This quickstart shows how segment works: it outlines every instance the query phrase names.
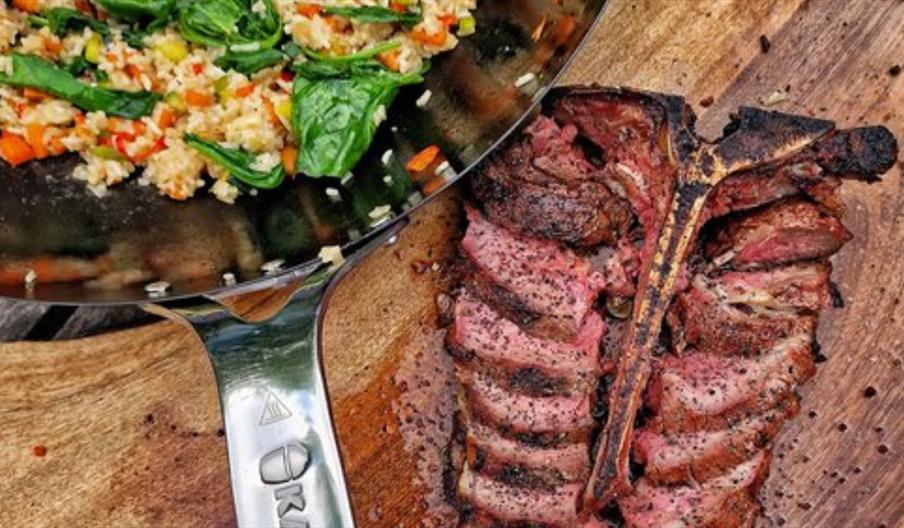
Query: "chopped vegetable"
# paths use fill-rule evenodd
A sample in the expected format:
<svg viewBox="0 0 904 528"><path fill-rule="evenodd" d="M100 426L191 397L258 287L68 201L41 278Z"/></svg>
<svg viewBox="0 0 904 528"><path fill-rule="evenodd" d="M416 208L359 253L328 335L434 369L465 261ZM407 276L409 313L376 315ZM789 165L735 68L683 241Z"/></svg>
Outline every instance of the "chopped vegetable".
<svg viewBox="0 0 904 528"><path fill-rule="evenodd" d="M27 142L20 136L4 131L0 137L0 155L9 165L16 166L35 159L35 153Z"/></svg>
<svg viewBox="0 0 904 528"><path fill-rule="evenodd" d="M95 66L86 60L84 56L77 56L67 63L64 63L60 65L64 70L77 77L82 75L91 70Z"/></svg>
<svg viewBox="0 0 904 528"><path fill-rule="evenodd" d="M45 135L46 128L43 124L31 123L26 126L26 140L34 152L36 158L43 159L51 155L48 149L47 150Z"/></svg>
<svg viewBox="0 0 904 528"><path fill-rule="evenodd" d="M105 160L125 161L127 159L119 151L112 147L107 145L100 145L92 148L90 151L91 154Z"/></svg>
<svg viewBox="0 0 904 528"><path fill-rule="evenodd" d="M414 155L407 163L405 169L411 173L421 172L427 169L436 159L440 152L439 146L431 145Z"/></svg>
<svg viewBox="0 0 904 528"><path fill-rule="evenodd" d="M159 26L170 18L176 7L176 0L94 0L104 11L123 21L137 24Z"/></svg>
<svg viewBox="0 0 904 528"><path fill-rule="evenodd" d="M38 13L38 0L13 0L12 3L13 7L15 7L21 10L32 13Z"/></svg>
<svg viewBox="0 0 904 528"><path fill-rule="evenodd" d="M292 127L300 153L297 162L297 170L311 177L333 176L341 178L351 170L368 148L376 132L377 124L373 118L379 107L388 108L401 86L423 82L423 78L417 74L402 75L388 70L375 60L368 59L355 62L344 62L311 60L297 65L297 76L293 85L292 106Z"/></svg>
<svg viewBox="0 0 904 528"><path fill-rule="evenodd" d="M468 36L476 33L476 20L473 16L469 16L463 18L459 20L458 25L458 29L457 34L461 37Z"/></svg>
<svg viewBox="0 0 904 528"><path fill-rule="evenodd" d="M44 12L41 16L30 16L28 21L38 26L46 26L54 34L61 37L66 35L71 30L80 30L86 27L90 27L95 32L104 35L108 35L110 30L108 25L81 12L73 9L61 7L54 7Z"/></svg>
<svg viewBox="0 0 904 528"><path fill-rule="evenodd" d="M206 141L193 134L185 134L184 141L203 155L215 162L227 170L232 178L251 187L265 189L273 189L281 184L285 176L285 170L280 162L267 172L256 170L252 168L256 161L256 156L244 150L228 148L213 142Z"/></svg>
<svg viewBox="0 0 904 528"><path fill-rule="evenodd" d="M228 70L230 69L246 75L250 75L262 69L274 66L289 60L288 56L282 52L276 49L266 49L253 52L242 52L240 53L229 51L215 61L215 64L221 68Z"/></svg>
<svg viewBox="0 0 904 528"><path fill-rule="evenodd" d="M13 53L13 74L0 74L0 83L23 88L27 87L42 90L70 102L84 110L93 111L103 111L110 115L136 119L150 114L161 97L154 93L145 91L131 92L94 87L81 82L71 74L40 57Z"/></svg>
<svg viewBox="0 0 904 528"><path fill-rule="evenodd" d="M185 42L177 38L173 38L157 45L154 49L162 54L170 61L174 63L179 63L189 55L189 51Z"/></svg>
<svg viewBox="0 0 904 528"><path fill-rule="evenodd" d="M418 11L408 11L400 12L387 8L375 6L366 6L362 7L326 7L325 12L329 14L342 16L365 23L397 23L410 27L416 25L422 21L422 14Z"/></svg>
<svg viewBox="0 0 904 528"><path fill-rule="evenodd" d="M448 33L446 29L442 28L435 33L428 33L422 28L417 28L411 32L412 39L422 44L432 46L440 46L444 45L448 37Z"/></svg>
<svg viewBox="0 0 904 528"><path fill-rule="evenodd" d="M299 4L296 9L299 14L306 17L310 18L322 12L323 10L323 6L316 4Z"/></svg>
<svg viewBox="0 0 904 528"><path fill-rule="evenodd" d="M228 48L256 43L256 49L241 49L242 53L273 48L283 36L282 22L271 0L193 0L179 3L178 10L180 29L186 39L195 43ZM265 10L262 16L251 9L252 2L263 2Z"/></svg>
<svg viewBox="0 0 904 528"><path fill-rule="evenodd" d="M103 40L100 35L93 34L88 39L85 45L84 54L84 59L88 62L95 65L99 64L104 44Z"/></svg>
<svg viewBox="0 0 904 528"><path fill-rule="evenodd" d="M188 89L184 95L184 103L190 106L201 107L211 106L214 102L212 95L193 89Z"/></svg>
<svg viewBox="0 0 904 528"><path fill-rule="evenodd" d="M292 175L296 174L296 169L298 150L291 146L287 146L282 150L281 155L283 167L288 175Z"/></svg>

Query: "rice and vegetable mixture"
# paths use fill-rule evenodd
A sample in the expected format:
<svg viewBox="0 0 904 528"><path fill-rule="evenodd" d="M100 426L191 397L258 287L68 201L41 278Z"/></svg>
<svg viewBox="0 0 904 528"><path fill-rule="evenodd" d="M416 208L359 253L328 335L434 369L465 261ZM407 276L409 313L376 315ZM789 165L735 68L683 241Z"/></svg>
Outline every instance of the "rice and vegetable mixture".
<svg viewBox="0 0 904 528"><path fill-rule="evenodd" d="M0 157L11 166L76 151L85 160L73 174L99 196L133 175L174 200L186 200L205 188L222 201L232 203L240 193L277 187L287 176L344 177L366 151L394 96L402 86L419 83L431 56L455 47L459 38L475 33L474 0L328 0L321 2L284 0L14 0L0 5Z"/></svg>

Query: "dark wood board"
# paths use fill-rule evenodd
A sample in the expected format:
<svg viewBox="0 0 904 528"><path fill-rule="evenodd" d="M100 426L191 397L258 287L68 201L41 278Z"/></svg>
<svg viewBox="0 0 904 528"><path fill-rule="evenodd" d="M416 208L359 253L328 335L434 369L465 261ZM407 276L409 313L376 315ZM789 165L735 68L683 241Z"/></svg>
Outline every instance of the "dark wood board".
<svg viewBox="0 0 904 528"><path fill-rule="evenodd" d="M71 342L19 343L0 347L0 526L226 526L233 525L223 439L213 381L204 353L193 336L176 324L158 324ZM566 81L625 85L684 94L700 115L700 129L714 136L738 104L762 104L777 90L787 90L788 98L772 108L832 118L844 126L881 122L904 138L904 75L891 76L890 67L904 63L904 2L885 0L706 0L612 0L607 17L566 77ZM804 391L804 410L781 434L772 473L763 494L770 526L895 528L904 525L904 463L904 393L902 367L904 273L902 215L904 200L900 167L878 185L845 185L846 223L857 237L835 260L835 275L848 306L825 313L819 336L828 360ZM400 396L392 375L424 327L436 321L434 295L442 286L439 272L416 273L411 263L438 260L448 254L460 211L452 195L423 210L394 247L379 250L344 280L330 303L324 335L328 378L360 526L416 526L425 522L421 504L424 489L416 480L416 457L402 448L393 402ZM23 338L35 324L22 317L13 338ZM47 447L44 458L33 455L34 445ZM770 40L769 53L763 53L760 35ZM10 309L5 307L0 320L11 321ZM863 393L868 386L877 392L869 399Z"/></svg>

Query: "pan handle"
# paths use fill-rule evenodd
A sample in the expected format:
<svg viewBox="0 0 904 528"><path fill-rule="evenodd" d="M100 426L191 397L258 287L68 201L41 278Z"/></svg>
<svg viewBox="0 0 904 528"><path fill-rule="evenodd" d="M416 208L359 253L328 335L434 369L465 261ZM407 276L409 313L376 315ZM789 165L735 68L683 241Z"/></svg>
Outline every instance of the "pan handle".
<svg viewBox="0 0 904 528"><path fill-rule="evenodd" d="M240 527L319 528L354 527L354 520L331 416L319 353L318 324L324 295L334 274L326 273L306 283L276 317L264 323L252 324L238 320L224 309L219 315L188 319L205 344L215 371L225 426L237 520Z"/></svg>
<svg viewBox="0 0 904 528"><path fill-rule="evenodd" d="M350 256L341 268L320 270L289 286L274 286L275 297L292 295L287 304L268 321L251 323L237 317L220 302L185 308L148 308L153 312L186 322L198 333L208 352L216 375L225 426L232 487L238 525L243 528L355 528L354 518L332 420L320 353L320 329L324 304L333 286L352 266L381 245L395 243L396 234L407 222L399 221Z"/></svg>

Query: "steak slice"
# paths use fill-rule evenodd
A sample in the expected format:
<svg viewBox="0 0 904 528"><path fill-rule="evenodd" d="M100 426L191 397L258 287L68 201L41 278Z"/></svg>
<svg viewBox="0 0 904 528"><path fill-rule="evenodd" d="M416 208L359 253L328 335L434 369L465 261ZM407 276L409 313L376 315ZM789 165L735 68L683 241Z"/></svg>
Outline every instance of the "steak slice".
<svg viewBox="0 0 904 528"><path fill-rule="evenodd" d="M572 528L579 525L577 509L579 498L583 490L583 483L577 482L564 484L551 490L547 490L514 486L497 481L472 471L468 464L465 464L458 485L458 495L475 509L489 515L494 519L508 523L525 522L536 523L550 527Z"/></svg>
<svg viewBox="0 0 904 528"><path fill-rule="evenodd" d="M590 391L595 383L599 368L599 344L605 329L602 319L593 311L589 314L575 339L565 342L532 336L526 333L517 325L507 320L487 305L466 291L458 296L454 309L454 321L447 334L447 341L453 355L462 363L472 363L491 374L497 381L505 380L508 390L522 390L533 393L555 393L578 389Z"/></svg>
<svg viewBox="0 0 904 528"><path fill-rule="evenodd" d="M467 434L466 440L468 461L472 469L481 473L493 475L508 472L530 473L545 484L584 481L588 475L590 467L589 454L589 444L580 442L572 443L563 443L547 447L532 445L504 437L493 429L476 422L466 424Z"/></svg>
<svg viewBox="0 0 904 528"><path fill-rule="evenodd" d="M613 243L627 228L631 220L631 214L626 203L614 196L602 182L601 170L589 162L583 152L574 142L577 132L574 126L559 127L552 119L541 116L528 127L522 139L496 155L472 179L472 186L475 196L482 202L490 220L506 228L526 235L543 237L583 246L595 245L601 242Z"/></svg>
<svg viewBox="0 0 904 528"><path fill-rule="evenodd" d="M602 276L592 271L589 262L551 241L523 237L490 223L475 209L469 208L467 212L469 224L461 245L462 251L492 284L504 290L507 295L506 301L516 300L522 309L538 314L552 321L567 334L574 335L578 332L597 295L605 285Z"/></svg>
<svg viewBox="0 0 904 528"><path fill-rule="evenodd" d="M578 394L567 396L530 396L507 391L486 376L460 367L456 368L460 382L465 392L469 415L481 423L494 426L510 435L527 434L566 436L577 438L587 438L594 423L591 414L592 402L590 394Z"/></svg>
<svg viewBox="0 0 904 528"><path fill-rule="evenodd" d="M752 358L725 357L699 353L695 353L680 357L668 355L658 363L647 390L647 402L656 415L663 431L686 432L720 429L729 425L732 418L739 415L763 412L774 408L789 396L795 388L813 376L815 371L809 336L799 335L781 341L771 350Z"/></svg>
<svg viewBox="0 0 904 528"><path fill-rule="evenodd" d="M689 288L677 296L670 310L668 319L675 348L680 351L690 348L702 353L727 356L750 356L772 348L780 341L798 335L813 336L816 330L817 316L810 313L798 314L795 310L821 306L829 298L827 265L814 265L751 273L732 272L716 279L708 279L701 275L695 276Z"/></svg>
<svg viewBox="0 0 904 528"><path fill-rule="evenodd" d="M792 398L786 404L765 413L743 417L725 429L673 434L660 432L647 428L636 433L632 455L635 461L644 465L644 477L654 484L668 484L701 482L726 473L732 468L750 458L759 450L765 448L777 433L786 419L797 414L799 407L797 400Z"/></svg>
<svg viewBox="0 0 904 528"><path fill-rule="evenodd" d="M815 204L799 200L781 202L731 221L705 247L707 258L720 265L729 264L738 267L781 264L801 260L816 259L836 253L852 236L838 219L822 210Z"/></svg>
<svg viewBox="0 0 904 528"><path fill-rule="evenodd" d="M657 486L645 478L640 480L633 495L618 500L627 528L736 528L752 526L759 509L756 499L756 493L768 473L769 455L761 450L746 462L736 467L729 473L703 483L677 487Z"/></svg>
<svg viewBox="0 0 904 528"><path fill-rule="evenodd" d="M713 290L724 303L739 304L774 310L806 310L815 312L831 306L830 276L832 267L826 262L798 264L760 271L730 271L709 279L703 278L700 284L704 287Z"/></svg>

